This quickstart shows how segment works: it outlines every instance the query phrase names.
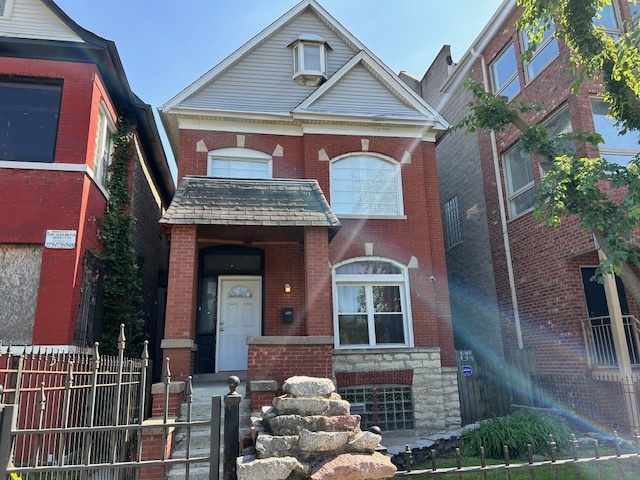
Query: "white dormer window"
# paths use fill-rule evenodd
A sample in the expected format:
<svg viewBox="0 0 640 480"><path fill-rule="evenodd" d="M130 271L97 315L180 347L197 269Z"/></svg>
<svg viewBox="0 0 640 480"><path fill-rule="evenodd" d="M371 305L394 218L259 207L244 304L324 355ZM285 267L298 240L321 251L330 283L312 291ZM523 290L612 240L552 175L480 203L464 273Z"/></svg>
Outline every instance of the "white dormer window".
<svg viewBox="0 0 640 480"><path fill-rule="evenodd" d="M327 50L332 49L320 35L304 33L300 35L292 42L288 46L293 47L293 80L304 85L315 86L321 83L327 78Z"/></svg>

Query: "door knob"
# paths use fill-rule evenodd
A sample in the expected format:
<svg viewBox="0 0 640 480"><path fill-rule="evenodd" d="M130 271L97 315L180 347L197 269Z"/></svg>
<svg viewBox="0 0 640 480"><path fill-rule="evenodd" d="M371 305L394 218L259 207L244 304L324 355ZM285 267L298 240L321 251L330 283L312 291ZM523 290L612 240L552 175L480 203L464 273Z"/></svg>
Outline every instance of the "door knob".
<svg viewBox="0 0 640 480"><path fill-rule="evenodd" d="M224 331L224 327L220 327L220 331Z"/></svg>

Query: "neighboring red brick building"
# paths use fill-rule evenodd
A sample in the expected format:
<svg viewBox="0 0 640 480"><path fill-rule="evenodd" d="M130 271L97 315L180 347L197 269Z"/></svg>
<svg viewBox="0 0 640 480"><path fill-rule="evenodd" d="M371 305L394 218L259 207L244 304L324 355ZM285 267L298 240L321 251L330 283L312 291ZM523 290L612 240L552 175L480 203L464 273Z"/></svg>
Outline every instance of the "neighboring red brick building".
<svg viewBox="0 0 640 480"><path fill-rule="evenodd" d="M270 402L288 376L299 374L334 377L343 396L352 401L352 411L362 413L364 424L377 423L385 430L441 431L460 424L455 364L435 165L435 139L449 126L440 115L402 83L395 74L313 0L303 1L162 107L161 116L178 163L179 186L174 200L161 221L171 231L171 249L166 327L163 342L165 356L171 357L171 374L179 379L196 372L198 380L245 371L254 407Z"/></svg>
<svg viewBox="0 0 640 480"><path fill-rule="evenodd" d="M14 0L1 3L0 14L0 206L0 338L5 344L84 346L100 338L101 280L105 270L91 253L102 248L97 236L100 219L104 213L108 195L106 188L107 169L112 151L111 134L120 115L134 125L136 158L132 165L129 179L132 197L131 212L138 219L134 241L140 257L147 320L150 331L164 319L156 311L159 289L166 288L166 273L168 266L168 242L156 223L175 191L151 107L142 102L130 89L114 43L103 39L77 25L51 1Z"/></svg>
<svg viewBox="0 0 640 480"><path fill-rule="evenodd" d="M580 231L577 218L566 218L556 231L534 219L533 208L537 184L543 173L539 165L517 147L519 133L513 126L503 132L469 134L459 131L449 133L437 146L440 183L456 346L471 349L488 364L503 366L505 357L512 361L520 350L530 350L535 356L533 384L534 398L524 398L522 386L531 382L528 377L514 390L520 401L554 405L601 424L629 425L617 364L623 350L614 346L610 313L617 303L624 315L627 345L632 366L640 365L638 334L638 308L626 296L621 282L618 287L619 298L606 299L603 285L589 281L599 260L591 232ZM448 45L444 47L421 81L404 74L403 79L455 124L469 113L468 102L473 99L462 83L469 77L484 84L486 89L507 96L511 102L541 103L545 108L522 115L527 122L544 124L554 134L569 131L598 131L606 141L597 149L580 147L585 156L600 156L624 164L639 151L636 131L620 137L608 114L596 81L584 86L578 96L570 94L567 70L569 52L564 44L547 36L528 63L519 57L526 45L526 33L518 31L514 25L520 14L515 0L505 1L459 63L453 63ZM634 26L628 19L639 7L625 0L614 0L596 21L614 36Z"/></svg>

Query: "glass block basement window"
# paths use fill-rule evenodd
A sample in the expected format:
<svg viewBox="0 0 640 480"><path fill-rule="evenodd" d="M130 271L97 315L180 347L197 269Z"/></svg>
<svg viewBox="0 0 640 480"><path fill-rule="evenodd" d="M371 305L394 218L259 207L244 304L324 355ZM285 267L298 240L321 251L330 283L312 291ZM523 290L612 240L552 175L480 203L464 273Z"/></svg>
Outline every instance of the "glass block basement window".
<svg viewBox="0 0 640 480"><path fill-rule="evenodd" d="M361 416L361 429L366 430L375 424L384 431L414 429L412 400L410 386L377 386L362 386L343 388L338 389L338 393L351 404L351 414L357 414Z"/></svg>

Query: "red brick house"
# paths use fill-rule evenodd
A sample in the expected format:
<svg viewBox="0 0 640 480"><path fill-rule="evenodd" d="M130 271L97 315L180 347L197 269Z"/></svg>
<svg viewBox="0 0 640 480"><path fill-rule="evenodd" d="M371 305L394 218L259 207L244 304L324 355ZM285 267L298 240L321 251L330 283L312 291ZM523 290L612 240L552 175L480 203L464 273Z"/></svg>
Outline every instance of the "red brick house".
<svg viewBox="0 0 640 480"><path fill-rule="evenodd" d="M151 108L131 91L114 43L85 30L68 17L52 0L7 0L0 3L0 207L0 338L4 344L83 346L98 339L100 334L100 280L104 270L90 253L102 248L96 234L109 194L106 189L107 169L112 151L112 137L119 115L134 125L136 158L131 167L129 182L132 197L131 212L138 220L134 242L140 256L148 328L162 327L162 311L158 314L155 304L166 285L166 272L168 268L168 242L156 223L175 191Z"/></svg>
<svg viewBox="0 0 640 480"><path fill-rule="evenodd" d="M339 390L363 416L364 423L377 423L387 430L416 429L438 431L459 424L455 363L439 206L434 140L449 127L447 122L314 0L304 0L164 105L160 114L178 163L179 185L173 202L161 220L171 235L167 320L162 345L178 380L194 373L197 379L245 371L254 406L269 403L287 377L298 373L336 378Z"/></svg>
<svg viewBox="0 0 640 480"><path fill-rule="evenodd" d="M580 231L577 218L566 218L556 231L532 216L537 185L544 172L530 156L518 148L519 133L513 126L502 132L450 132L437 146L438 167L456 347L471 350L488 365L516 364L520 353L529 351L535 359L513 391L519 401L555 406L602 425L630 425L629 408L633 408L634 395L622 395L620 367L627 352L633 376L639 365L638 308L625 293L622 283L611 281L613 295L607 295L603 285L590 281L600 260L591 232ZM460 61L454 64L449 45L443 48L421 81L404 74L403 79L452 123L456 123L469 113L468 102L473 99L462 83L469 77L484 84L485 89L508 97L509 101L543 104L543 110L525 113L525 121L544 125L554 134L569 131L597 131L606 141L597 147L576 146L584 156L601 157L624 164L639 151L637 131L621 136L610 118L597 81L584 86L579 95L570 94L567 71L569 52L564 44L547 35L528 63L519 57L526 47L526 34L514 26L521 13L514 0L505 0ZM638 6L626 0L613 0L595 21L613 36L635 28L630 16L638 14ZM612 320L615 311L621 312L624 331L620 341L614 339Z"/></svg>

